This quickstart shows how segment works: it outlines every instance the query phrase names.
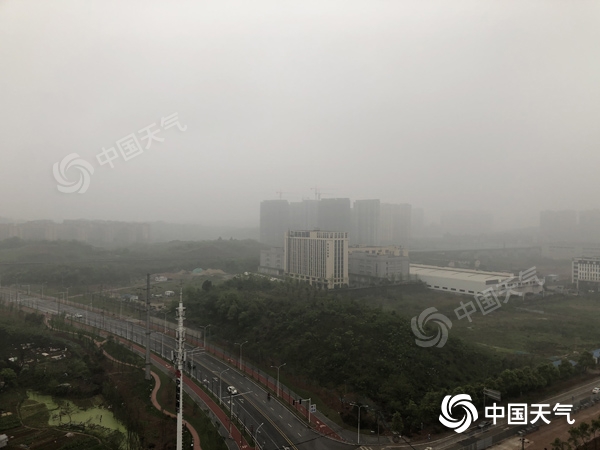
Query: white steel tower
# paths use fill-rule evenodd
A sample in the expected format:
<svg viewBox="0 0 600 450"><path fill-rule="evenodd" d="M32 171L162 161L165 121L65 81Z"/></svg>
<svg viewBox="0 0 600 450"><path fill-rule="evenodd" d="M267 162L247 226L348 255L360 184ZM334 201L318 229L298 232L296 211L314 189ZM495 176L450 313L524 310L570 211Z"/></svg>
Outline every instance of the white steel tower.
<svg viewBox="0 0 600 450"><path fill-rule="evenodd" d="M182 296L182 291L180 288L180 300L179 305L176 311L178 322L176 338L177 340L176 356L175 360L176 368L176 402L177 424L177 450L182 450L183 403L183 396L182 375L184 356L184 349L185 329L183 324L185 316L185 308L183 307Z"/></svg>

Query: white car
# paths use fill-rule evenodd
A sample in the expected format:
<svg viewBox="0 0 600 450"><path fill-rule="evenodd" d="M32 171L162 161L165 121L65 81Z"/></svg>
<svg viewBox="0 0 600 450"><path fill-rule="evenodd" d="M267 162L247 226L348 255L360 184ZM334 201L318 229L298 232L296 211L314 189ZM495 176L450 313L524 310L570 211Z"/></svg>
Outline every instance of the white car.
<svg viewBox="0 0 600 450"><path fill-rule="evenodd" d="M232 395L236 395L238 393L235 387L233 386L228 386L227 389L228 393Z"/></svg>
<svg viewBox="0 0 600 450"><path fill-rule="evenodd" d="M597 394L600 393L600 387L594 387L592 391L593 394Z"/></svg>

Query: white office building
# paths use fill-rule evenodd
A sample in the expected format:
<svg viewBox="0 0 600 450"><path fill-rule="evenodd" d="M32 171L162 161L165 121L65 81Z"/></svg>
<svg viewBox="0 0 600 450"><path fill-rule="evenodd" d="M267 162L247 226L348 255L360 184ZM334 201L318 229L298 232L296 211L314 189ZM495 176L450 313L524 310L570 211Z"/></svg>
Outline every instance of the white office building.
<svg viewBox="0 0 600 450"><path fill-rule="evenodd" d="M317 287L330 289L347 286L349 282L348 277L348 233L339 231L288 231L285 236L284 249L284 269L285 275L293 279L307 282Z"/></svg>
<svg viewBox="0 0 600 450"><path fill-rule="evenodd" d="M579 258L574 258L572 262L572 282L576 285L578 290L592 290L596 291L600 286L600 257L583 257Z"/></svg>

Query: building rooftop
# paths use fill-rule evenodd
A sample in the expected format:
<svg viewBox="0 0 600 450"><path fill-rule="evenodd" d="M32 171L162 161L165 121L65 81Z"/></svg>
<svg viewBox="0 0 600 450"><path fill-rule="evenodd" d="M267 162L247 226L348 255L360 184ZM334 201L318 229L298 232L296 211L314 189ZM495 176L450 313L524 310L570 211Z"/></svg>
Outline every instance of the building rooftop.
<svg viewBox="0 0 600 450"><path fill-rule="evenodd" d="M498 281L513 277L513 274L505 272L488 272L448 267L431 266L427 265L411 264L410 269L410 275L432 276L462 280L484 282L496 280Z"/></svg>

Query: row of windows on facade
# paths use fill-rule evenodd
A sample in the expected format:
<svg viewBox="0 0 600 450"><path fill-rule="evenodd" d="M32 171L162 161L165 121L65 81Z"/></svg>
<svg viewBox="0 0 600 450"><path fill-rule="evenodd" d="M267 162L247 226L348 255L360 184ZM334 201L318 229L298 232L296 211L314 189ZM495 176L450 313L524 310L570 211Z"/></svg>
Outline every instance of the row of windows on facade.
<svg viewBox="0 0 600 450"><path fill-rule="evenodd" d="M440 288L440 286L433 286L429 284L426 285L430 288L431 288L447 290L459 292L474 294L475 292L471 290L465 291L467 290L462 289L450 288L445 287L445 286Z"/></svg>

